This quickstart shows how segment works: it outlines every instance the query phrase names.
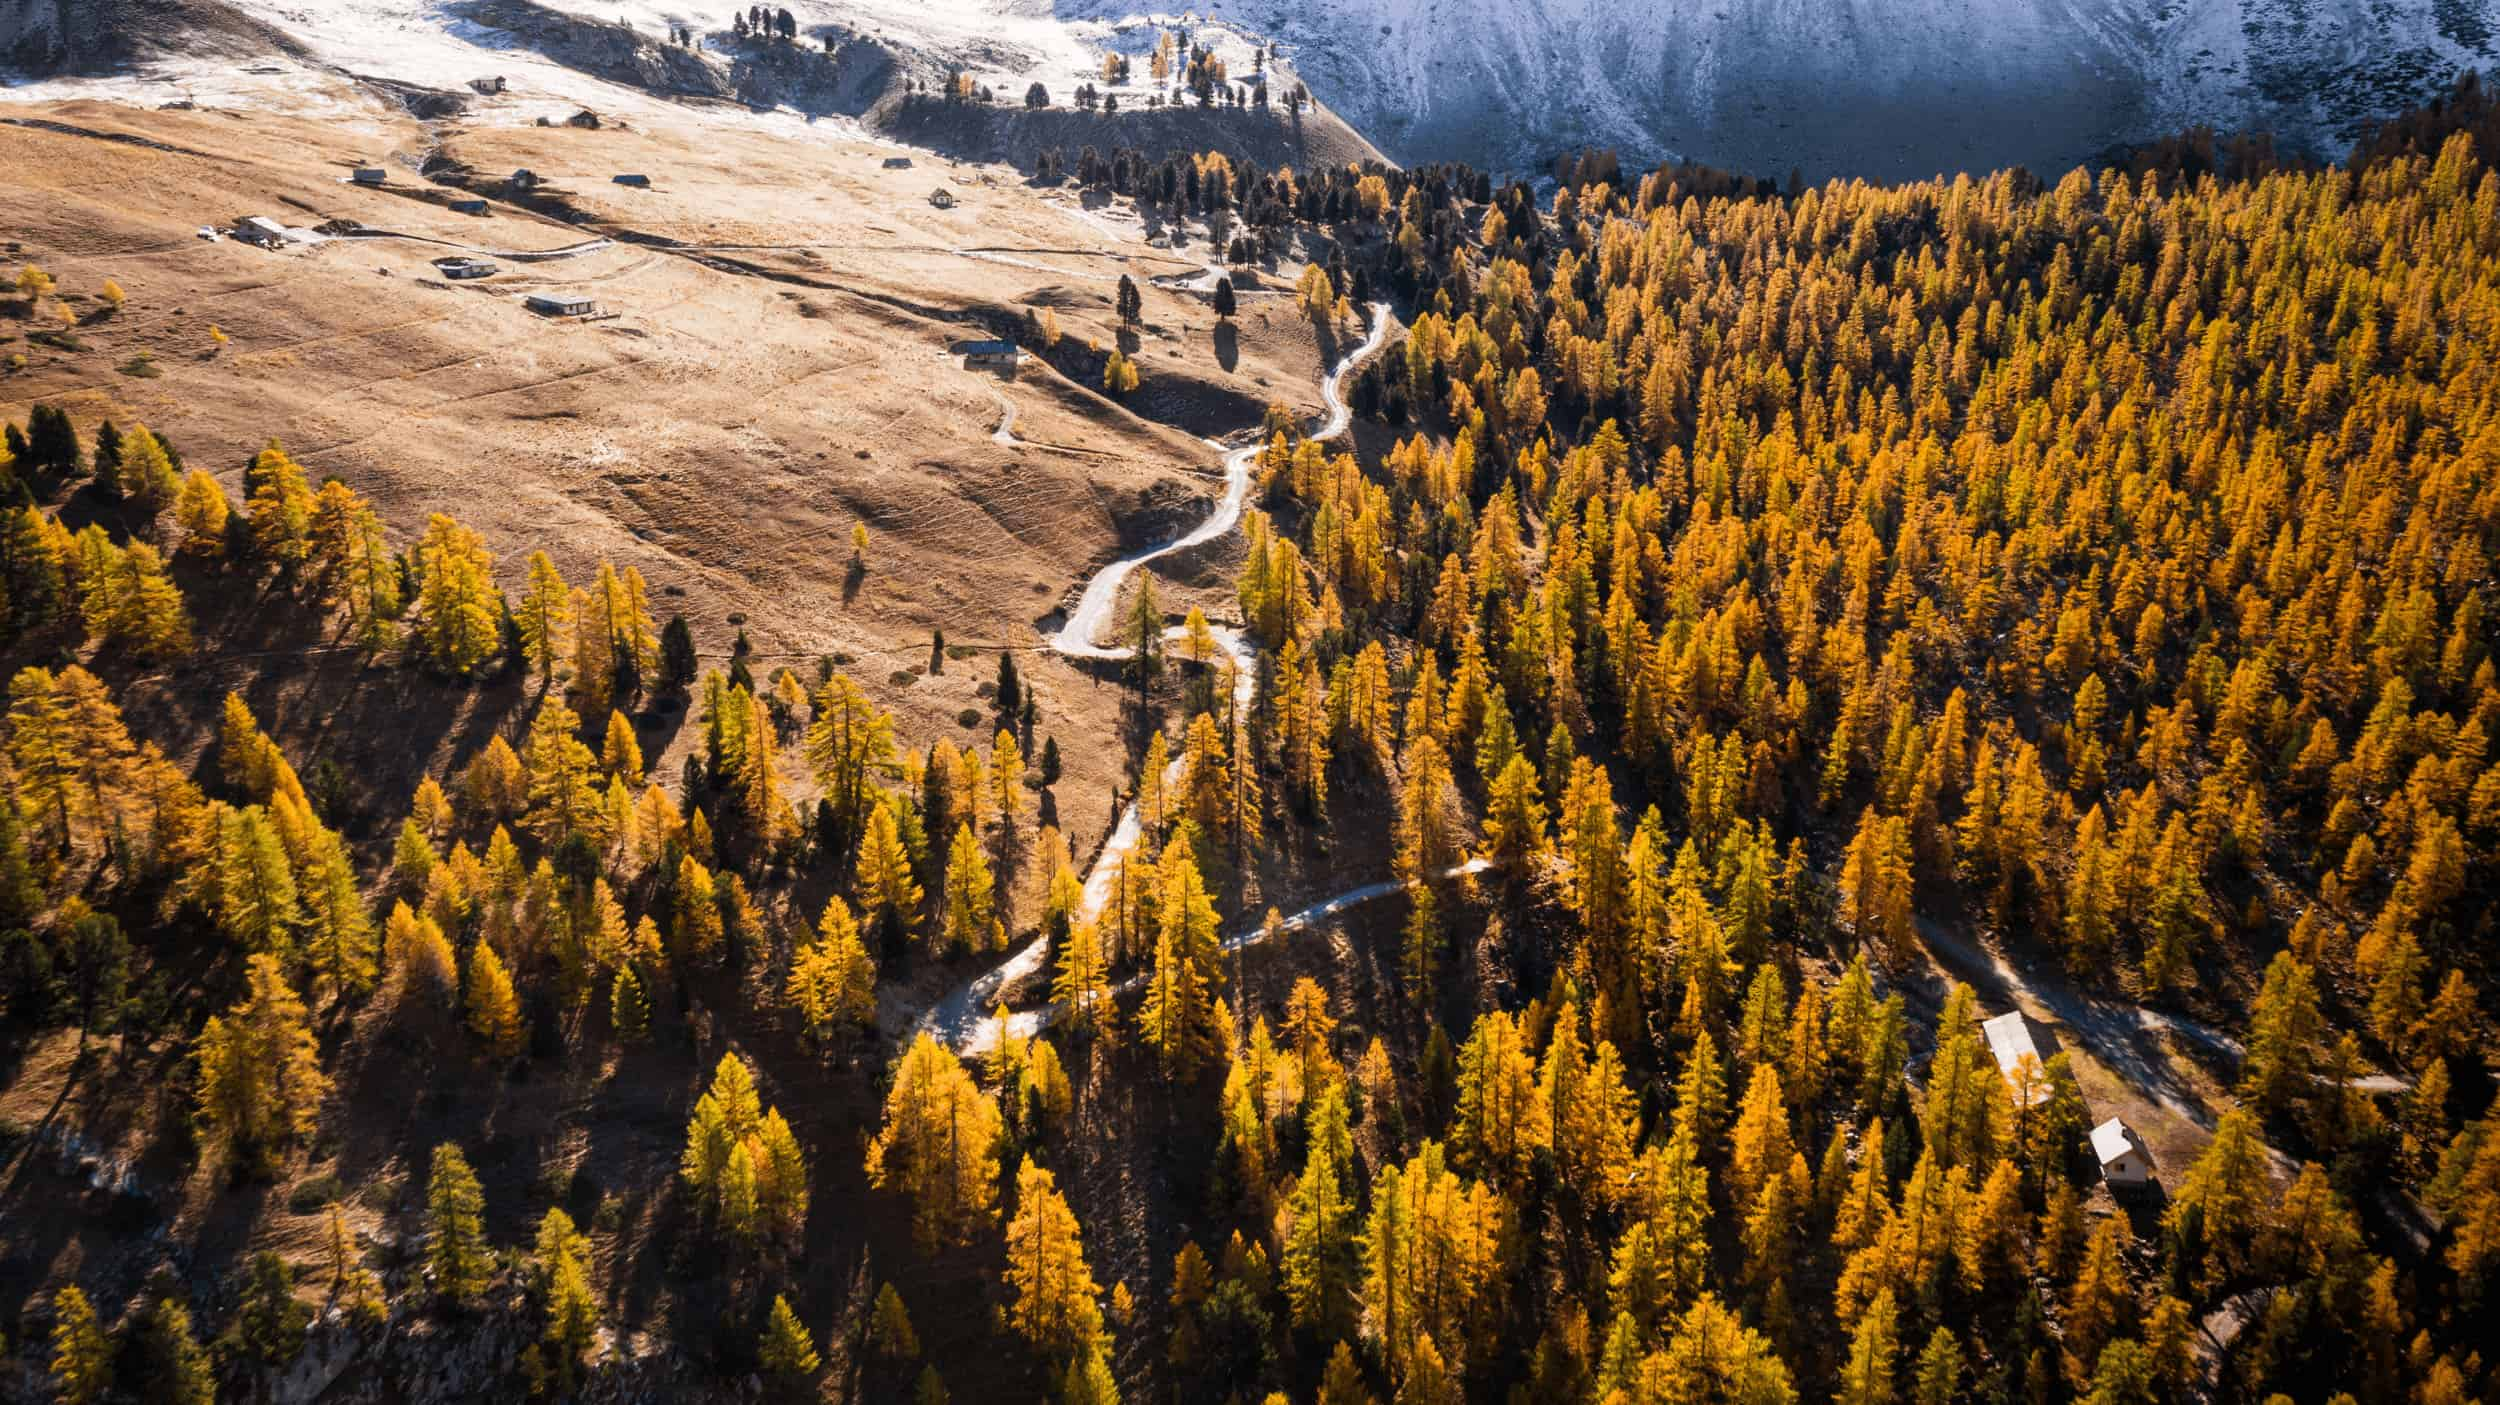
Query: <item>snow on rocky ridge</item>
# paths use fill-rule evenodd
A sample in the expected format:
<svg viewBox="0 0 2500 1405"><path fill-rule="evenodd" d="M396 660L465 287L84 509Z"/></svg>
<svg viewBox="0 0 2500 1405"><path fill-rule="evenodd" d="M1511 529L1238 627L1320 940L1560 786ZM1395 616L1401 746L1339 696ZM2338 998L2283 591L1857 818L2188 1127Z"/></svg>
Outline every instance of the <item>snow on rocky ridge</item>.
<svg viewBox="0 0 2500 1405"><path fill-rule="evenodd" d="M1499 169L1536 169L1555 153L1584 143L1615 147L1628 158L1685 157L1754 174L1906 178L2019 163L2053 174L2119 146L2205 123L2226 130L2268 130L2296 149L2340 157L2365 120L2413 104L2494 58L2500 0L1211 0L1211 14L1275 39L1311 90L1385 151L1403 161L1462 158ZM1082 20L1126 13L1124 0L994 0L1013 9Z"/></svg>

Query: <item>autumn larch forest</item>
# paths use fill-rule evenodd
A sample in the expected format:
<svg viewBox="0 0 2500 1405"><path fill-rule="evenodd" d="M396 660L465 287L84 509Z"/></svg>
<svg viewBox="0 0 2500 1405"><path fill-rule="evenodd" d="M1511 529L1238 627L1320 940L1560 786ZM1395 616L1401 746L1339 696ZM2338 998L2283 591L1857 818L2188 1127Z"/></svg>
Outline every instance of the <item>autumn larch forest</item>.
<svg viewBox="0 0 2500 1405"><path fill-rule="evenodd" d="M9 662L0 793L0 1067L63 1092L0 1129L10 1239L0 1395L58 1401L397 1398L428 1368L489 1399L1497 1401L1657 1405L2171 1405L2211 1400L2457 1405L2491 1397L2500 1312L2500 1134L2487 1053L2499 849L2500 129L2472 87L2319 166L2199 134L2048 183L2018 171L1902 185L1775 183L1577 155L1539 192L1456 166L1299 168L1085 150L1078 185L1177 221L1220 211L1236 263L1307 249L1274 303L1349 371L1350 431L1324 440L1280 402L1254 440L1248 509L1212 592L1142 569L1105 633L1122 735L1077 734L1028 681L1033 652L930 645L914 672L981 671L982 716L917 736L870 689L894 659L779 659L695 630L631 565L580 570L441 514L403 522L284 442L191 443L43 403L7 430L0 591ZM377 801L250 701L252 619L360 661L341 714L387 728L394 693L510 701L458 760ZM1076 852L1054 792L1069 751L1119 748L1131 838ZM1076 356L1105 398L1150 398L1165 361L1119 341ZM25 264L12 297L28 325L123 294ZM822 546L822 575L874 580L881 538L866 522ZM1251 307L1230 278L1202 292L1228 328ZM1022 977L949 997L1038 940Z"/></svg>

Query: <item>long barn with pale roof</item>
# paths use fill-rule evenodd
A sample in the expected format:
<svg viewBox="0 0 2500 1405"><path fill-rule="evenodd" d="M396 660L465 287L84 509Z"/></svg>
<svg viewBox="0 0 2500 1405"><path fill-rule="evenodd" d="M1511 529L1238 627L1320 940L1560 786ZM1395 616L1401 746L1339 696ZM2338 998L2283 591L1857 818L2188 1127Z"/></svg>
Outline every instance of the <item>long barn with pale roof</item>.
<svg viewBox="0 0 2500 1405"><path fill-rule="evenodd" d="M1983 1033L2002 1075L2024 1100L2026 1106L2035 1105L2049 1096L2049 1088L2041 1073L2045 1063L2036 1046L2026 1017L2018 1010L1983 1021ZM2032 1071L2028 1078L2018 1077L2018 1071L2026 1057L2031 1061Z"/></svg>

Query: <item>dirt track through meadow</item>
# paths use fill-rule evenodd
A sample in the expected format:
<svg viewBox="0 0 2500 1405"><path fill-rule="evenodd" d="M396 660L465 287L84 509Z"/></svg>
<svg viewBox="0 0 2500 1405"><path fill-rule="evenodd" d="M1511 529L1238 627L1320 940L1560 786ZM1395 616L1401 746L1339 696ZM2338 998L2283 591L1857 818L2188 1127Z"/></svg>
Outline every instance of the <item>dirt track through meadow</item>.
<svg viewBox="0 0 2500 1405"><path fill-rule="evenodd" d="M1134 647L1098 643L1129 576L1154 561L1222 537L1237 526L1248 497L1252 467L1263 444L1254 439L1224 454L1225 493L1205 521L1176 539L1108 563L1086 584L1076 607L1048 643L1051 650L1073 658L1103 661L1132 660ZM993 967L950 990L917 1019L912 1028L963 1052L979 1052L997 1035L990 1012L1001 995L1039 972L1049 956L1048 937L1038 934ZM1345 433L1352 415L1341 394L1344 378L1381 348L1393 323L1387 303L1373 303L1368 335L1329 370L1320 386L1327 414L1311 439L1329 441ZM1103 909L1119 866L1140 844L1144 830L1138 805L1132 798L1086 875L1077 921L1094 921ZM1255 644L1235 630L1216 630L1215 639L1225 656L1235 709L1246 710L1256 698ZM1287 919L1277 930L1289 931L1399 890L1400 884L1388 881L1340 893ZM1020 1035L1046 1027L1064 1012L1053 1002L1011 1014L1010 1023ZM1225 950L1234 952L1257 941L1268 929L1254 927L1227 940ZM1181 762L1175 760L1163 780L1167 787L1177 782ZM1013 414L999 432L1008 433Z"/></svg>

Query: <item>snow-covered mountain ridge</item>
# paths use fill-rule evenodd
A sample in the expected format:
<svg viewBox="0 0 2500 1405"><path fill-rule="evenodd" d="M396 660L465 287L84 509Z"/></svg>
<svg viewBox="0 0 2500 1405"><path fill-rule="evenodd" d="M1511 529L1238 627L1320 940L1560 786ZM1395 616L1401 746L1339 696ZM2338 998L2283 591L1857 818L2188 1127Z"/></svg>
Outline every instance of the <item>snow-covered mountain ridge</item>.
<svg viewBox="0 0 2500 1405"><path fill-rule="evenodd" d="M1628 160L1684 157L1753 174L1903 178L2020 164L2052 174L2118 147L2205 123L2226 131L2270 131L2291 148L2340 157L2365 122L2436 94L2462 70L2491 65L2500 28L2500 0L1218 0L1211 14L1280 41L1298 76L1373 142L1399 160L1464 159L1505 169L1529 169L1578 144L1616 147ZM1124 0L996 0L1008 9L1088 22L1128 13Z"/></svg>

